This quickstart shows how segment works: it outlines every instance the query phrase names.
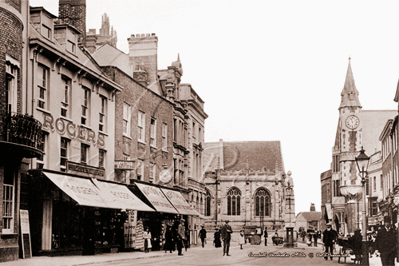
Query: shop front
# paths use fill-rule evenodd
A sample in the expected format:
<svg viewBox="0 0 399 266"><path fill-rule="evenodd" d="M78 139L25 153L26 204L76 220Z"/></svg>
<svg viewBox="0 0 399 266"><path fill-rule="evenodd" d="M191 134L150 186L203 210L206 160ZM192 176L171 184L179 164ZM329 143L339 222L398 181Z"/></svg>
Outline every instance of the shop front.
<svg viewBox="0 0 399 266"><path fill-rule="evenodd" d="M190 236L193 237L193 232L192 217L199 216L198 212L192 209L179 191L162 186L139 182L135 182L134 184L129 185L129 189L139 198L145 203L152 206L157 212L153 213L144 212L140 212L138 216L140 222L142 222L144 229L148 227L152 235L152 242L153 250L158 250L163 249L164 239L165 233L168 226L172 227L176 232L180 221L182 218L186 221L185 225L187 234L186 236L189 240L190 244Z"/></svg>
<svg viewBox="0 0 399 266"><path fill-rule="evenodd" d="M139 199L125 186L117 183L60 172L45 170L32 170L29 184L30 190L28 207L30 216L33 255L59 256L64 255L84 255L116 252L124 247L124 228L127 217L126 211L137 210L149 212L155 211Z"/></svg>
<svg viewBox="0 0 399 266"><path fill-rule="evenodd" d="M138 217L138 226L142 226L144 231L147 227L151 233L152 237L152 250L159 250L163 249L164 240L164 236L168 225L175 227L179 218L179 213L175 207L171 203L162 192L160 188L153 185L136 182L128 187L133 191L133 193L145 203L152 206L156 211L155 213L143 212L139 212ZM137 241L143 242L140 238L141 234L137 234ZM138 245L143 247L145 245Z"/></svg>

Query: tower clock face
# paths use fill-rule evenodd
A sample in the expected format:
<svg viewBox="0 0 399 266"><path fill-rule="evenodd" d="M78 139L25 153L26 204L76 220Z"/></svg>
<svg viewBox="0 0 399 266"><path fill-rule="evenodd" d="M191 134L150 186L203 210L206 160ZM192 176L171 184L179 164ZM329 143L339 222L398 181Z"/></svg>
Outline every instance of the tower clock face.
<svg viewBox="0 0 399 266"><path fill-rule="evenodd" d="M358 117L354 115L350 115L352 116L348 116L345 122L346 126L350 129L355 129L359 126L360 122Z"/></svg>

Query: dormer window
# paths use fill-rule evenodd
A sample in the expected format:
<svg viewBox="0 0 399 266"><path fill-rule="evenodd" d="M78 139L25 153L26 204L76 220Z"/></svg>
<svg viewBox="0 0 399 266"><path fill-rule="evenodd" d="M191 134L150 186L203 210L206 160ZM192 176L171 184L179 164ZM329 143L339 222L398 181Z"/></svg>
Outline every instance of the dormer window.
<svg viewBox="0 0 399 266"><path fill-rule="evenodd" d="M75 54L76 50L76 46L75 43L74 43L69 40L67 42L67 50L72 53Z"/></svg>
<svg viewBox="0 0 399 266"><path fill-rule="evenodd" d="M42 35L47 38L51 40L52 34L52 32L50 28L45 25L42 24Z"/></svg>

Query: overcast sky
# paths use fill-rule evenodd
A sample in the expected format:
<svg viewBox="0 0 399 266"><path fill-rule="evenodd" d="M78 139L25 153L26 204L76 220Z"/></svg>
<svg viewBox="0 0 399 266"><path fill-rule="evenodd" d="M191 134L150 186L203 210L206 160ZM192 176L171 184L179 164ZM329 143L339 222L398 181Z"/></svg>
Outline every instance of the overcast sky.
<svg viewBox="0 0 399 266"><path fill-rule="evenodd" d="M393 101L399 76L399 1L300 1L202 0L198 1L182 0L87 0L87 29L100 29L102 14L106 12L118 36L117 47L128 54L128 39L132 33L155 33L158 37L158 69L164 69L176 60L179 52L183 68L182 82L191 84L205 102L205 110L209 117L205 123L205 142L222 140L229 141L281 141L285 171L291 170L295 186L296 213L309 210L311 203L315 203L318 212L321 204L320 173L330 169L331 159L338 119L338 110L350 55L356 86L359 92L359 98L364 110L397 110L397 104ZM42 6L58 17L58 0L30 0L31 6Z"/></svg>

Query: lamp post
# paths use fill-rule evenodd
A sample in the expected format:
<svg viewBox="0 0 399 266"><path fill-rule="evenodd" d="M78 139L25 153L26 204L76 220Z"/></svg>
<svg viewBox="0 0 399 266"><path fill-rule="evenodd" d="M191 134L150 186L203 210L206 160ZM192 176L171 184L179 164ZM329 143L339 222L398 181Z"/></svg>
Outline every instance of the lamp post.
<svg viewBox="0 0 399 266"><path fill-rule="evenodd" d="M369 265L368 251L367 232L366 210L366 188L365 183L366 185L367 170L370 157L368 157L365 153L364 149L362 147L359 155L355 158L358 169L361 176L361 181L363 188L363 204L362 217L363 221L362 240L362 265Z"/></svg>
<svg viewBox="0 0 399 266"><path fill-rule="evenodd" d="M294 247L293 232L293 228L291 222L291 201L292 189L289 182L288 181L288 185L286 189L287 198L286 199L289 203L289 223L286 223L286 234L287 242L285 245L285 247L289 248L293 248Z"/></svg>

